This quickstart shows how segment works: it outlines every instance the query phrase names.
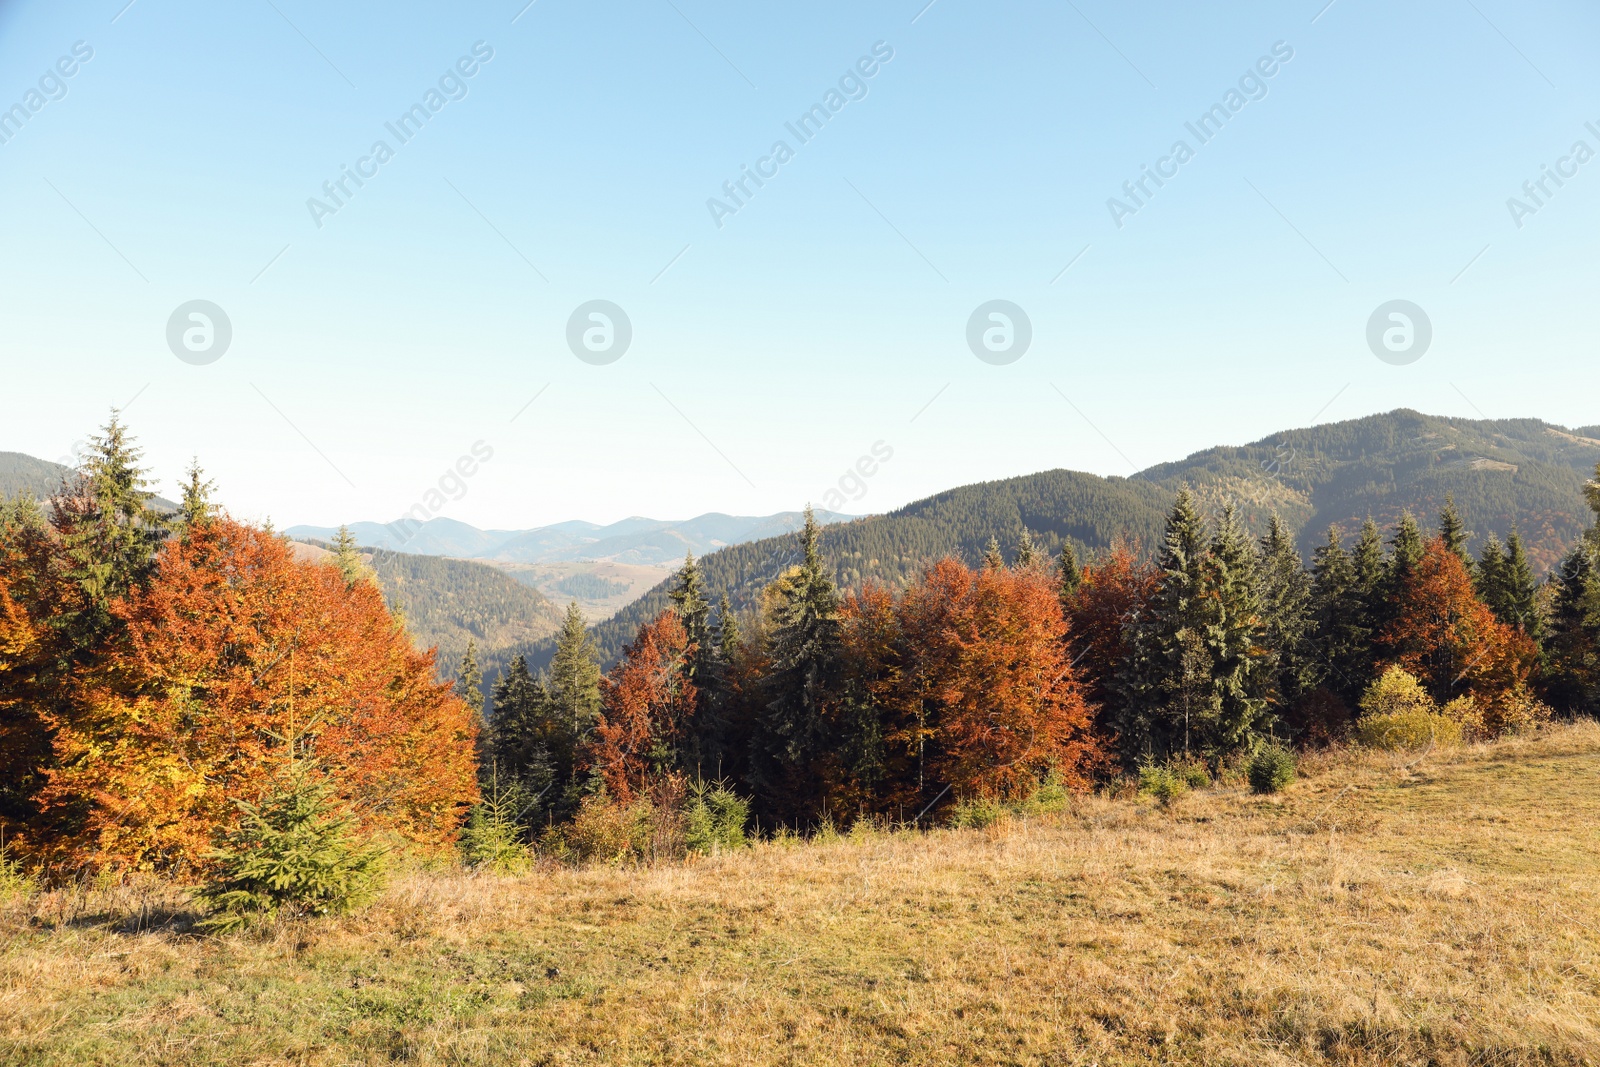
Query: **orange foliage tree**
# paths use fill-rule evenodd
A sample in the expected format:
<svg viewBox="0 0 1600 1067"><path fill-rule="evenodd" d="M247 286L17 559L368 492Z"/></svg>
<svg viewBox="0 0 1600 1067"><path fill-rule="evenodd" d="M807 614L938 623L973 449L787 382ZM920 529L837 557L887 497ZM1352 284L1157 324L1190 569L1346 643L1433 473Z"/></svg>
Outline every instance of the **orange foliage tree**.
<svg viewBox="0 0 1600 1067"><path fill-rule="evenodd" d="M584 764L599 774L612 798L627 805L646 789L652 777L677 769L677 754L696 705L697 691L686 670L696 648L676 611L669 608L641 627L633 643L625 646L623 659L601 680L602 710L592 738L586 748Z"/></svg>
<svg viewBox="0 0 1600 1067"><path fill-rule="evenodd" d="M1491 609L1478 598L1463 561L1438 536L1427 543L1422 556L1396 593L1395 614L1378 638L1378 655L1416 675L1441 703L1466 693L1491 706L1524 688L1537 660L1537 652L1527 636L1498 622Z"/></svg>
<svg viewBox="0 0 1600 1067"><path fill-rule="evenodd" d="M38 831L29 846L38 858L60 869L82 867L188 872L202 867L217 831L235 818L235 800L256 800L286 754L283 738L298 736L361 828L434 851L453 843L465 808L477 799L473 726L466 706L435 678L433 655L415 652L371 582L348 583L335 567L295 561L286 542L272 534L223 517L190 526L163 546L152 581L112 605L124 633L87 679L83 699L48 710L54 758L39 796Z"/></svg>
<svg viewBox="0 0 1600 1067"><path fill-rule="evenodd" d="M1067 600L1070 629L1068 643L1077 672L1092 703L1105 710L1116 698L1115 683L1118 671L1130 653L1127 637L1127 624L1145 610L1158 584L1159 572L1147 561L1141 560L1136 549L1118 537L1108 552L1082 569L1079 585Z"/></svg>
<svg viewBox="0 0 1600 1067"><path fill-rule="evenodd" d="M1102 759L1102 749L1091 728L1092 711L1069 661L1066 624L1053 581L1041 569L970 568L948 557L931 567L905 593L898 604L903 646L897 689L903 723L916 725L917 734L900 738L924 749L927 777L950 785L958 796L1012 797L1026 794L1047 770L1055 770L1072 787L1086 786L1088 773Z"/></svg>

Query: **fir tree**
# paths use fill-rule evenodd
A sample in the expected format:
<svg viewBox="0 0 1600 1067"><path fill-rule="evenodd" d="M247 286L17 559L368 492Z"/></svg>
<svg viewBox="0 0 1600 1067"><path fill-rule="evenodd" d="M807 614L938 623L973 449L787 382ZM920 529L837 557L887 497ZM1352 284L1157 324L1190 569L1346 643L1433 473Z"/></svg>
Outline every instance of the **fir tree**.
<svg viewBox="0 0 1600 1067"><path fill-rule="evenodd" d="M1261 542L1261 615L1263 623L1263 645L1273 653L1277 700L1280 706L1292 706L1309 694L1321 683L1323 671L1315 648L1312 581L1287 529L1275 513Z"/></svg>
<svg viewBox="0 0 1600 1067"><path fill-rule="evenodd" d="M374 572L367 564L361 553L358 543L346 525L341 525L332 543L335 565L344 579L347 585L351 586L374 578Z"/></svg>
<svg viewBox="0 0 1600 1067"><path fill-rule="evenodd" d="M1586 537L1569 552L1551 579L1555 586L1548 641L1549 677L1548 694L1559 709L1600 715L1600 580L1595 561L1595 551Z"/></svg>
<svg viewBox="0 0 1600 1067"><path fill-rule="evenodd" d="M1391 601L1398 596L1416 565L1422 558L1424 547L1420 529L1414 517L1408 511L1403 513L1390 541L1390 552L1385 569L1386 596Z"/></svg>
<svg viewBox="0 0 1600 1067"><path fill-rule="evenodd" d="M1538 587L1519 532L1514 525L1507 539L1502 592L1506 613L1502 621L1526 634L1538 644L1544 637L1542 623L1537 605Z"/></svg>
<svg viewBox="0 0 1600 1067"><path fill-rule="evenodd" d="M992 535L986 546L982 559L982 566L988 569L1002 569L1006 566L998 540Z"/></svg>
<svg viewBox="0 0 1600 1067"><path fill-rule="evenodd" d="M470 710L473 723L479 728L481 736L484 725L484 696L482 691L483 675L477 659L475 639L469 638L469 643L461 663L454 689L455 694L465 702Z"/></svg>
<svg viewBox="0 0 1600 1067"><path fill-rule="evenodd" d="M1225 506L1208 552L1208 602L1212 615L1206 635L1214 663L1214 684L1219 699L1218 720L1205 738L1210 751L1225 753L1238 750L1270 727L1271 657L1263 646L1259 585L1259 564L1255 545L1244 529L1231 502Z"/></svg>
<svg viewBox="0 0 1600 1067"><path fill-rule="evenodd" d="M1485 539L1479 560L1473 572L1475 588L1479 596L1495 613L1502 622L1508 621L1509 605L1506 601L1505 575L1506 559L1504 547L1498 537L1492 531Z"/></svg>
<svg viewBox="0 0 1600 1067"><path fill-rule="evenodd" d="M487 766L480 766L480 775L491 774L536 796L548 795L552 786L565 784L571 777L574 745L569 733L562 729L554 713L550 696L542 678L536 678L529 671L525 657L518 655L513 660L508 672L498 679L493 688Z"/></svg>
<svg viewBox="0 0 1600 1067"><path fill-rule="evenodd" d="M675 577L675 585L668 594L682 621L688 640L694 647L688 662L688 679L696 683L701 676L710 673L715 653L710 631L710 606L704 592L703 576L691 553L686 553L684 564Z"/></svg>
<svg viewBox="0 0 1600 1067"><path fill-rule="evenodd" d="M1446 503L1439 516L1439 532L1444 541L1446 548L1457 556L1462 561L1470 576L1473 568L1473 562L1467 550L1468 535L1452 494L1447 494Z"/></svg>
<svg viewBox="0 0 1600 1067"><path fill-rule="evenodd" d="M1063 538L1059 564L1060 596L1064 611L1070 613L1070 607L1074 599L1082 580L1082 571L1070 540Z"/></svg>
<svg viewBox="0 0 1600 1067"><path fill-rule="evenodd" d="M772 635L772 669L767 678L768 698L759 723L752 758L755 774L779 814L813 818L816 783L810 769L828 745L828 714L840 687L840 638L837 593L820 556L819 528L808 505L802 535L803 561L789 580L783 601L778 607Z"/></svg>
<svg viewBox="0 0 1600 1067"><path fill-rule="evenodd" d="M575 601L569 603L550 666L549 689L557 717L577 737L585 736L593 727L599 715L600 701L599 680L601 673L597 655L580 610Z"/></svg>
<svg viewBox="0 0 1600 1067"><path fill-rule="evenodd" d="M1012 566L1019 570L1033 567L1041 563L1041 557L1035 544L1027 528L1023 527L1021 532Z"/></svg>
<svg viewBox="0 0 1600 1067"><path fill-rule="evenodd" d="M1312 576L1313 583L1312 612L1315 624L1315 644L1328 673L1328 687L1348 704L1353 704L1365 689L1366 669L1372 632L1366 621L1368 591L1362 588L1355 564L1342 546L1336 528L1330 526L1325 543L1313 553Z"/></svg>
<svg viewBox="0 0 1600 1067"><path fill-rule="evenodd" d="M718 608L716 636L717 649L720 659L725 663L730 661L741 651L742 643L738 618L726 593L720 596Z"/></svg>
<svg viewBox="0 0 1600 1067"><path fill-rule="evenodd" d="M1126 697L1110 716L1129 763L1154 754L1165 755L1183 743L1186 728L1201 720L1211 720L1217 712L1214 689L1210 686L1212 666L1204 637L1212 616L1207 605L1207 549L1205 524L1190 490L1181 489L1168 515L1162 547L1157 560L1159 579L1148 609L1137 620L1130 620L1132 649L1120 672L1117 688ZM1207 679L1203 692L1194 687L1198 671Z"/></svg>
<svg viewBox="0 0 1600 1067"><path fill-rule="evenodd" d="M209 521L215 513L215 506L210 497L216 486L213 481L205 480L196 457L186 471L187 479L184 486L177 519L185 529Z"/></svg>

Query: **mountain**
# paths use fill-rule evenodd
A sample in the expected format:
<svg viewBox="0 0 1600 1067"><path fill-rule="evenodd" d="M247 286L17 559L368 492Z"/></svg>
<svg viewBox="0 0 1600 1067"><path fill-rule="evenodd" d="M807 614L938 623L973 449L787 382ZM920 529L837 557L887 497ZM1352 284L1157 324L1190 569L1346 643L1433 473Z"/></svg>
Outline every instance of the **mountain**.
<svg viewBox="0 0 1600 1067"><path fill-rule="evenodd" d="M0 452L0 499L25 494L43 500L58 489L64 476L71 474L71 468L16 452Z"/></svg>
<svg viewBox="0 0 1600 1067"><path fill-rule="evenodd" d="M854 587L869 577L900 585L930 561L950 553L975 564L991 535L1009 549L1025 526L1043 549L1054 555L1066 537L1084 559L1123 534L1150 549L1161 537L1166 511L1180 485L1190 484L1213 513L1228 499L1237 503L1248 526L1259 535L1275 511L1295 530L1303 555L1321 542L1329 525L1338 525L1349 539L1368 514L1387 530L1408 509L1429 525L1452 493L1477 546L1490 531L1503 538L1517 523L1532 559L1541 570L1552 567L1590 519L1581 488L1600 460L1600 427L1570 430L1534 419L1480 420L1438 418L1402 409L1388 414L1278 433L1248 445L1217 447L1122 478L1056 470L952 489L883 515L836 524L822 531L821 547L840 584ZM765 584L799 559L798 536L788 533L723 549L700 560L711 597L726 591L737 605L750 605ZM608 665L644 622L665 607L670 579L592 630ZM525 650L534 665L547 662L551 649L545 644Z"/></svg>
<svg viewBox="0 0 1600 1067"><path fill-rule="evenodd" d="M605 526L582 521L570 521L528 530L482 530L448 518L436 518L420 524L403 521L392 523L356 522L348 528L362 546L419 555L432 555L522 564L591 561L647 566L676 565L688 551L700 556L734 544L780 535L800 527L801 512L785 512L773 515L749 517L712 513L678 522L632 517ZM287 532L292 538L329 540L336 534L336 527L292 526ZM827 524L851 517L819 511L818 520Z"/></svg>

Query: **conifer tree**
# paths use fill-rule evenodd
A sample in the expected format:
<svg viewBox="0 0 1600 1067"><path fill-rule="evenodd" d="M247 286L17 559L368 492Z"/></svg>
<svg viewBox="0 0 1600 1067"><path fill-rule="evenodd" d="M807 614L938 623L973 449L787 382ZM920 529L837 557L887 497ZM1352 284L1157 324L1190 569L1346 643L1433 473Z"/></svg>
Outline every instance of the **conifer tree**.
<svg viewBox="0 0 1600 1067"><path fill-rule="evenodd" d="M1208 552L1208 604L1212 615L1205 637L1213 659L1214 685L1219 701L1217 722L1205 740L1213 752L1233 752L1269 728L1272 721L1269 705L1272 684L1270 655L1262 643L1263 635L1259 587L1259 563L1255 545L1242 526L1232 502L1225 506Z"/></svg>
<svg viewBox="0 0 1600 1067"><path fill-rule="evenodd" d="M812 818L815 782L810 770L828 744L828 714L841 686L839 601L834 585L824 567L819 548L819 528L808 505L802 534L803 560L790 579L776 614L772 635L772 667L767 679L768 698L754 739L753 770L780 815Z"/></svg>
<svg viewBox="0 0 1600 1067"><path fill-rule="evenodd" d="M598 719L601 701L599 682L601 673L597 654L576 601L569 603L549 670L549 696L556 725L575 744L588 736Z"/></svg>
<svg viewBox="0 0 1600 1067"><path fill-rule="evenodd" d="M696 648L696 654L690 657L689 676L692 681L714 653L710 632L710 606L705 594L702 574L691 552L686 554L684 564L675 577L675 584L669 595L681 619L688 639Z"/></svg>
<svg viewBox="0 0 1600 1067"><path fill-rule="evenodd" d="M483 677L481 667L477 659L475 639L470 639L460 667L454 691L467 705L473 722L479 729L481 734L484 724L484 696L482 690Z"/></svg>
<svg viewBox="0 0 1600 1067"><path fill-rule="evenodd" d="M213 481L205 480L196 456L186 472L187 480L183 486L182 500L179 507L178 520L185 529L210 520L216 511L210 495L216 487Z"/></svg>
<svg viewBox="0 0 1600 1067"><path fill-rule="evenodd" d="M1082 571L1070 540L1063 538L1059 564L1060 598L1065 612L1070 616L1072 603L1082 580Z"/></svg>
<svg viewBox="0 0 1600 1067"><path fill-rule="evenodd" d="M1507 539L1502 595L1506 611L1502 621L1526 634L1537 643L1541 643L1544 635L1537 603L1538 587L1519 532L1514 525Z"/></svg>
<svg viewBox="0 0 1600 1067"><path fill-rule="evenodd" d="M997 539L991 535L982 558L982 567L989 569L1003 569L1006 565Z"/></svg>
<svg viewBox="0 0 1600 1067"><path fill-rule="evenodd" d="M716 645L719 656L724 662L731 660L740 650L742 643L738 619L727 594L723 592L719 599L716 629Z"/></svg>
<svg viewBox="0 0 1600 1067"><path fill-rule="evenodd" d="M1447 494L1446 503L1439 517L1439 531L1447 549L1457 556L1471 575L1473 562L1467 550L1468 535L1452 494Z"/></svg>
<svg viewBox="0 0 1600 1067"><path fill-rule="evenodd" d="M1021 532L1012 566L1019 570L1031 568L1039 564L1041 558L1036 546L1025 525Z"/></svg>
<svg viewBox="0 0 1600 1067"><path fill-rule="evenodd" d="M1502 622L1507 621L1509 606L1506 602L1505 573L1506 559L1504 546L1492 531L1485 539L1479 560L1473 572L1474 585L1479 597L1494 610L1496 615Z"/></svg>
<svg viewBox="0 0 1600 1067"><path fill-rule="evenodd" d="M524 655L514 657L508 672L497 680L492 691L493 706L487 748L487 766L480 766L480 776L524 790L535 796L549 794L552 785L563 785L570 779L575 746L569 733L563 730L553 711L552 701L543 679L534 677L529 671Z"/></svg>
<svg viewBox="0 0 1600 1067"><path fill-rule="evenodd" d="M373 579L375 575L362 556L358 542L345 525L341 525L332 543L334 563L347 585L354 586L360 582Z"/></svg>
<svg viewBox="0 0 1600 1067"><path fill-rule="evenodd" d="M1404 587L1405 583L1424 553L1424 545L1420 529L1414 517L1407 510L1402 516L1395 528L1390 544L1390 552L1385 569L1386 597L1392 601Z"/></svg>
<svg viewBox="0 0 1600 1067"><path fill-rule="evenodd" d="M1321 683L1324 672L1314 643L1313 594L1311 575L1307 573L1291 536L1279 517L1273 514L1267 535L1261 541L1261 614L1263 622L1263 645L1273 653L1277 702L1284 707L1294 705L1310 693Z"/></svg>
<svg viewBox="0 0 1600 1067"><path fill-rule="evenodd" d="M1595 564L1595 552L1586 537L1568 553L1551 579L1555 586L1548 643L1549 697L1560 710L1600 715L1600 573Z"/></svg>

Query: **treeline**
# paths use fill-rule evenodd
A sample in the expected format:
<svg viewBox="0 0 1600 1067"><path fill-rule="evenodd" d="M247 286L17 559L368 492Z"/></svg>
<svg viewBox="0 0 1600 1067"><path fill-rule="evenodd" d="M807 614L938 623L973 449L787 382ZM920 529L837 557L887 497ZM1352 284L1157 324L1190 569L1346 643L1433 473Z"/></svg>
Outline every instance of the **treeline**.
<svg viewBox="0 0 1600 1067"><path fill-rule="evenodd" d="M58 878L86 870L197 873L250 809L292 778L295 802L338 805L342 824L398 848L435 852L454 848L465 813L477 800L476 727L466 706L437 677L433 656L417 652L348 541L330 565L297 562L286 539L227 517L210 501L211 484L193 467L176 514L154 510L137 450L114 415L81 467L43 508L26 495L0 503L0 834L7 852Z"/></svg>
<svg viewBox="0 0 1600 1067"><path fill-rule="evenodd" d="M579 816L599 802L626 805L671 778L722 779L747 796L768 826L870 816L913 821L963 798L1023 798L1048 780L1079 789L1107 772L1179 760L1204 760L1214 767L1265 744L1324 743L1347 735L1360 716L1393 714L1395 692L1418 692L1405 707L1447 719L1455 733L1488 738L1546 720L1553 712L1600 712L1600 525L1586 531L1547 582L1537 580L1519 535L1487 539L1479 559L1469 557L1463 521L1448 498L1432 535L1407 514L1384 536L1369 519L1349 547L1332 528L1307 567L1282 521L1252 539L1231 505L1210 523L1187 488L1176 495L1153 561L1125 540L1081 565L1070 541L1052 561L1024 533L1009 562L992 538L977 568L948 557L927 567L898 593L874 581L841 596L823 560L823 532L808 518L798 560L741 612L723 595L713 610L701 571L691 558L673 581L670 605L638 629L617 665L602 678L588 635L574 615L561 636L550 674L535 676L520 659L494 689L484 757L548 824ZM1600 517L1599 469L1587 501Z"/></svg>

